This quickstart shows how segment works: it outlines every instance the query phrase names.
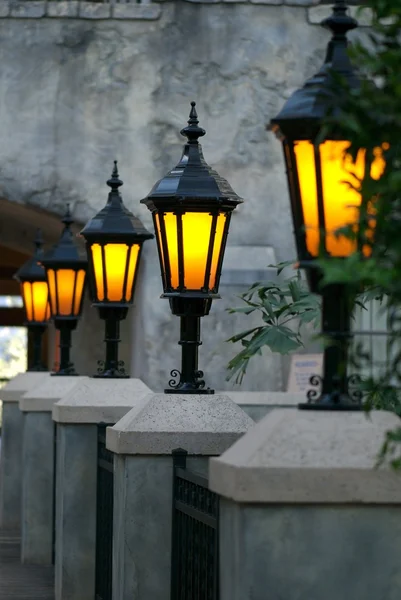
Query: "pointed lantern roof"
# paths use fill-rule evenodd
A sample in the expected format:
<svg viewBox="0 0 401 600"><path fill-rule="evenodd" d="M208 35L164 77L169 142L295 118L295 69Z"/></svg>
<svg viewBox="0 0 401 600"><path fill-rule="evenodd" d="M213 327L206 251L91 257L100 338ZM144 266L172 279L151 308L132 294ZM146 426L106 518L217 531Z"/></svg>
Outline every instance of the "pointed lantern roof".
<svg viewBox="0 0 401 600"><path fill-rule="evenodd" d="M86 269L87 265L87 260L83 252L78 246L74 240L74 236L71 230L71 226L74 222L70 212L69 204L67 204L67 209L62 221L64 227L60 239L50 250L46 252L41 262L45 268L63 268Z"/></svg>
<svg viewBox="0 0 401 600"><path fill-rule="evenodd" d="M140 243L146 240L154 237L143 225L139 218L129 211L123 202L119 189L123 185L123 181L119 179L119 175L117 167L117 161L114 161L114 166L111 178L107 181L107 185L111 188L106 206L87 223L81 232L81 234L88 242L99 241L103 238L105 242Z"/></svg>
<svg viewBox="0 0 401 600"><path fill-rule="evenodd" d="M234 191L228 182L205 162L199 138L205 135L206 131L200 127L195 102L191 102L191 109L187 127L183 128L180 133L187 138L180 161L175 168L170 171L155 184L148 196L141 201L152 211L159 209L171 210L175 207L210 210L214 206L231 210L243 201Z"/></svg>
<svg viewBox="0 0 401 600"><path fill-rule="evenodd" d="M348 55L348 45L347 32L358 27L357 21L347 14L347 5L345 0L335 0L332 14L320 24L333 33L327 48L325 61L320 70L289 98L280 112L271 122L269 128L287 137L300 139L305 138L310 139L318 133L322 121L330 111L335 114L340 110L342 99L338 85L339 78L346 82L350 89L360 87L360 81L352 65Z"/></svg>
<svg viewBox="0 0 401 600"><path fill-rule="evenodd" d="M47 281L45 270L41 263L44 254L43 247L43 239L41 230L38 228L34 242L35 250L33 256L24 263L13 276L18 282L22 283L26 281L32 282Z"/></svg>

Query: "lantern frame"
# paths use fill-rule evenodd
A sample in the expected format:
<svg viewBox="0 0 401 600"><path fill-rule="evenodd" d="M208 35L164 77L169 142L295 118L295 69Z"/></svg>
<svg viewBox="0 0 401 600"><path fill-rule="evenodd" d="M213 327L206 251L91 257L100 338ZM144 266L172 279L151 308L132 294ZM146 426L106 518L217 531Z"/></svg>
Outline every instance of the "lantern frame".
<svg viewBox="0 0 401 600"><path fill-rule="evenodd" d="M330 257L326 247L322 248L322 231L326 242L325 208L323 194L322 169L320 161L320 145L328 141L346 141L340 130L322 137L322 125L328 114L338 116L342 109L343 98L335 86L340 76L350 90L359 89L360 81L349 59L347 33L358 26L358 22L347 14L347 3L343 0L334 0L332 15L322 22L322 26L331 31L332 37L328 45L325 61L321 69L288 99L278 116L271 120L269 127L283 143L284 157L287 169L288 185L300 268L305 268L311 290L322 295L322 332L329 342L325 345L323 363L323 377L315 375L309 380L313 388L307 392L307 402L299 405L300 409L329 410L362 410L362 393L358 388L359 380L357 375L347 376L348 347L352 335L350 331L350 298L353 292L350 287L342 284L321 285L322 273L314 255L308 250L298 168L294 146L297 141L309 141L314 147L317 202L319 229L319 244L324 256Z"/></svg>
<svg viewBox="0 0 401 600"><path fill-rule="evenodd" d="M56 329L60 331L60 339L59 343L60 353L60 363L55 365L52 376L71 376L78 375L70 358L71 340L72 331L76 329L82 310L86 284L87 260L74 241L71 226L74 222L70 212L69 204L62 220L64 227L59 240L42 258L41 263L45 269L49 291L51 313ZM65 293L66 281L62 282L63 271L71 271L73 275L72 291L65 302ZM71 307L69 312L62 309L64 303Z"/></svg>
<svg viewBox="0 0 401 600"><path fill-rule="evenodd" d="M33 342L33 352L32 363L27 369L29 372L48 371L42 362L42 339L50 318L49 295L45 271L40 262L43 256L43 237L40 229L38 228L34 242L35 250L33 256L21 266L13 277L20 283L26 318L24 324L32 336ZM33 285L37 283L45 284L47 291L46 308L43 309L45 318L41 320L31 319L28 317L30 312L27 308L27 299L23 284L29 284ZM35 298L35 294L31 293L31 313L33 317L37 316L34 304Z"/></svg>
<svg viewBox="0 0 401 600"><path fill-rule="evenodd" d="M152 213L155 230L163 288L162 298L168 298L173 315L180 316L180 344L182 348L181 371L173 369L166 393L215 393L209 388L205 388L202 371L198 370L198 348L200 344L200 318L208 314L213 299L220 298L218 290L232 211L243 201L233 190L227 181L209 166L205 161L199 139L205 135L206 131L200 127L195 102L191 102L191 109L187 126L181 130L181 135L187 138L179 164L154 185L148 196L141 201ZM199 246L193 246L190 250L188 240L191 236L186 231L185 218L186 214L203 215L210 215L209 237L203 237L203 253L199 253ZM175 235L169 235L166 226L166 215L172 215L175 220ZM173 255L175 262L175 282L173 282L172 271ZM220 228L220 234L216 235L219 218L224 219ZM187 286L190 278L193 283L198 275L198 285ZM174 239L174 249L170 246ZM186 269L189 274L187 279Z"/></svg>
<svg viewBox="0 0 401 600"><path fill-rule="evenodd" d="M94 377L115 378L128 377L125 371L124 363L118 359L118 352L120 321L126 318L129 306L133 303L134 296L143 243L154 236L143 226L142 222L127 209L123 202L119 189L124 183L119 177L116 160L114 166L111 178L106 182L110 189L106 206L94 216L85 226L80 233L85 240L88 260L88 275L89 287L93 306L98 308L100 318L105 320L105 328L106 356L105 361L98 361L98 372ZM127 249L121 284L121 298L117 300L109 299L112 277L112 267L120 262L107 257L107 245L116 246L127 245ZM100 245L100 262L96 263L93 252L94 245ZM99 294L97 273L101 277L103 294ZM133 248L137 246L136 256L132 256ZM132 268L130 259L135 260ZM107 261L110 265L110 274L108 270ZM126 292L131 284L130 293ZM118 280L115 276L114 282Z"/></svg>

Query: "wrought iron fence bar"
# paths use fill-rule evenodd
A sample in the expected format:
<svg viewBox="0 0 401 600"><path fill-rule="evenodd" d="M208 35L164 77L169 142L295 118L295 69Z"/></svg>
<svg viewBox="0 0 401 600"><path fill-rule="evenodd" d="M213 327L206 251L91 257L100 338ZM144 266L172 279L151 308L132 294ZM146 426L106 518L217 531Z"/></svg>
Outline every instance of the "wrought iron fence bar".
<svg viewBox="0 0 401 600"><path fill-rule="evenodd" d="M175 507L179 512L183 513L199 522L204 524L213 529L217 529L218 523L217 518L211 515L193 507L181 501L177 500L175 502Z"/></svg>
<svg viewBox="0 0 401 600"><path fill-rule="evenodd" d="M175 471L176 477L185 481L198 485L202 487L208 488L208 479L193 471L186 469L176 467Z"/></svg>
<svg viewBox="0 0 401 600"><path fill-rule="evenodd" d="M113 473L113 463L102 459L99 459L98 462L98 466L112 473Z"/></svg>

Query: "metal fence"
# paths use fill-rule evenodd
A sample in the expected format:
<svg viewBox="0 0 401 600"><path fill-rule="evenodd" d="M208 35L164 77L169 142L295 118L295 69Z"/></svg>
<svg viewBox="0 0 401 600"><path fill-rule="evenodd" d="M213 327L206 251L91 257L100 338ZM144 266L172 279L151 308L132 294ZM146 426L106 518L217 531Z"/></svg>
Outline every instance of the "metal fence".
<svg viewBox="0 0 401 600"><path fill-rule="evenodd" d="M208 489L208 480L196 473L186 468L187 451L180 449L173 451L173 512L171 600L219 600L218 530L219 516L219 500L217 495Z"/></svg>
<svg viewBox="0 0 401 600"><path fill-rule="evenodd" d="M106 449L106 426L98 426L98 460L97 483L97 507L96 546L96 600L112 600L112 553L113 531L113 485L114 481L113 466L113 453Z"/></svg>

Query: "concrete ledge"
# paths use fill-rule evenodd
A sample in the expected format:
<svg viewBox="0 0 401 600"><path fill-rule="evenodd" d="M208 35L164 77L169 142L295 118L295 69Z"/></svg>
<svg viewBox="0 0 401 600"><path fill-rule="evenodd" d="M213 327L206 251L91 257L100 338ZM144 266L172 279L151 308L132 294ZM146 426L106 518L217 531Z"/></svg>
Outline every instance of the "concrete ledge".
<svg viewBox="0 0 401 600"><path fill-rule="evenodd" d="M0 399L4 402L16 402L18 403L23 395L46 381L50 376L49 372L26 372L20 374L15 377L0 390Z"/></svg>
<svg viewBox="0 0 401 600"><path fill-rule="evenodd" d="M12 1L10 3L10 16L14 17L25 18L40 18L45 16L46 12L46 0L29 0L20 2Z"/></svg>
<svg viewBox="0 0 401 600"><path fill-rule="evenodd" d="M173 449L181 447L193 455L219 455L255 424L228 396L222 394L205 395L154 394L149 396L144 404L133 409L113 427L107 429L106 438L107 448L117 454L170 455Z"/></svg>
<svg viewBox="0 0 401 600"><path fill-rule="evenodd" d="M368 417L362 412L318 412L287 409L276 409L269 414L219 458L211 459L209 485L212 490L239 503L275 503L332 504L336 503L401 504L401 474L393 471L386 465L379 469L375 469L378 453L383 443L386 432L400 426L401 422L393 413L375 411Z"/></svg>
<svg viewBox="0 0 401 600"><path fill-rule="evenodd" d="M111 17L111 3L83 2L85 1L79 3L79 10L78 15L80 18L93 19L107 19Z"/></svg>
<svg viewBox="0 0 401 600"><path fill-rule="evenodd" d="M228 246L225 253L224 262L220 282L221 285L237 285L249 286L258 281L265 281L271 279L276 279L276 270L267 268L269 264L276 264L276 257L274 249L269 246Z"/></svg>
<svg viewBox="0 0 401 600"><path fill-rule="evenodd" d="M140 379L97 379L88 377L58 402L52 406L53 420L59 423L69 423L82 424L115 423L137 404L142 405L143 400L151 391Z"/></svg>
<svg viewBox="0 0 401 600"><path fill-rule="evenodd" d="M300 403L305 401L305 393L301 392L274 392L270 391L256 392L229 392L230 398L240 406L268 406L272 408L285 407L295 407Z"/></svg>
<svg viewBox="0 0 401 600"><path fill-rule="evenodd" d="M46 13L48 17L61 17L73 18L78 16L79 0L49 0L47 4L47 9Z"/></svg>
<svg viewBox="0 0 401 600"><path fill-rule="evenodd" d="M46 379L44 383L38 386L33 390L28 392L22 396L19 402L19 407L22 412L51 412L54 403L59 401L66 395L88 378L81 376L51 376Z"/></svg>
<svg viewBox="0 0 401 600"><path fill-rule="evenodd" d="M112 18L130 20L128 19L143 20L155 20L159 18L161 14L161 8L160 4L155 4L151 3L147 4L136 4L132 3L122 4L118 3L113 5L112 12Z"/></svg>

